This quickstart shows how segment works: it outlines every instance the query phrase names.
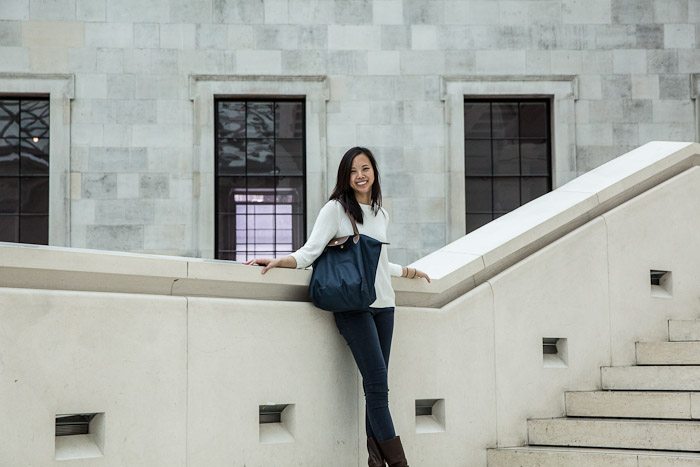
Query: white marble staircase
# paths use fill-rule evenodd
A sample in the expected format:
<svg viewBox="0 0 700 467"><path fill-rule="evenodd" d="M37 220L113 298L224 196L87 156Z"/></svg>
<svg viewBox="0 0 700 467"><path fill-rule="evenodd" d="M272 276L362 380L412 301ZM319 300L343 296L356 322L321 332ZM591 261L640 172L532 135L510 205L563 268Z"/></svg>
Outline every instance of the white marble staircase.
<svg viewBox="0 0 700 467"><path fill-rule="evenodd" d="M636 347L637 366L621 367L605 367L601 369L602 391L569 392L565 394L566 418L527 420L529 446L493 449L488 452L488 467L677 467L700 466L700 320L684 321L670 320L669 324L669 342L637 342Z"/></svg>

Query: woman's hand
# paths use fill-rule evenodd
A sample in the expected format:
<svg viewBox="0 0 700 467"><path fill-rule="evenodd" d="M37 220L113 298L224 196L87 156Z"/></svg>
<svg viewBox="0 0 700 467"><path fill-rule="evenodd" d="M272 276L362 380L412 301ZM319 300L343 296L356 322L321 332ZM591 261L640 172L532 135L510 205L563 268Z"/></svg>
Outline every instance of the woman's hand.
<svg viewBox="0 0 700 467"><path fill-rule="evenodd" d="M292 268L296 268L297 263L293 256L285 256L280 258L257 258L249 260L243 264L250 265L257 265L264 266L262 270L261 269L261 274L265 274L269 269L277 267Z"/></svg>
<svg viewBox="0 0 700 467"><path fill-rule="evenodd" d="M402 277L406 277L410 279L421 278L425 278L429 284L431 281L427 273L414 268L406 267L402 267Z"/></svg>

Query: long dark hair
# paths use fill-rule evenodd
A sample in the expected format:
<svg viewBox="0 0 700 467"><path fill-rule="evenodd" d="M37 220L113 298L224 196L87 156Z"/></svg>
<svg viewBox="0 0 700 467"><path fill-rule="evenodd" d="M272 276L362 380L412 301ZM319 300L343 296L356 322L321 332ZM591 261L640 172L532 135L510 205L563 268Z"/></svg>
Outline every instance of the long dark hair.
<svg viewBox="0 0 700 467"><path fill-rule="evenodd" d="M371 190L371 201L370 206L375 215L379 210L382 204L382 199L379 174L375 158L369 149L362 147L353 147L346 152L340 162L338 169L336 185L329 199L332 200L338 200L346 212L352 216L360 225L363 221L363 215L362 210L355 197L354 191L350 185L350 178L353 160L359 155L363 154L367 156L374 172L374 180Z"/></svg>

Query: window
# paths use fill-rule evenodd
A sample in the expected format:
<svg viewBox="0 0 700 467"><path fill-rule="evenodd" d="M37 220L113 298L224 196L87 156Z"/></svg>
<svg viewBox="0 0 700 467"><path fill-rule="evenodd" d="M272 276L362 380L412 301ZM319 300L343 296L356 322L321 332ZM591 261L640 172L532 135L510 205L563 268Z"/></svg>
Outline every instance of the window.
<svg viewBox="0 0 700 467"><path fill-rule="evenodd" d="M464 144L466 204L466 232L470 232L498 217L550 191L552 187L550 119L550 101L546 99L529 100L515 99L464 99L464 110L465 140Z"/></svg>
<svg viewBox="0 0 700 467"><path fill-rule="evenodd" d="M215 258L242 261L258 256L281 256L289 254L302 246L305 236L305 105L304 99L216 99L215 104L215 145L216 221Z"/></svg>
<svg viewBox="0 0 700 467"><path fill-rule="evenodd" d="M0 241L40 244L48 244L49 230L48 226L49 204L49 99L33 97L0 97Z"/></svg>

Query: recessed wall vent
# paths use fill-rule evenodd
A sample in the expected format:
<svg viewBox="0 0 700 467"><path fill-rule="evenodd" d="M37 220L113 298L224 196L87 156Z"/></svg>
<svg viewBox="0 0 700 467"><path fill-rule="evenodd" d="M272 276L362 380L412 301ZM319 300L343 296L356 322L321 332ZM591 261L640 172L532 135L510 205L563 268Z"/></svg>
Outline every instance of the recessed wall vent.
<svg viewBox="0 0 700 467"><path fill-rule="evenodd" d="M293 436L295 420L294 414L295 410L293 404L264 404L259 406L259 439L261 443L270 444L285 443L294 442Z"/></svg>
<svg viewBox="0 0 700 467"><path fill-rule="evenodd" d="M73 413L71 414L56 414L55 419L55 460L63 460L93 458L102 457L104 449L104 413Z"/></svg>
<svg viewBox="0 0 700 467"><path fill-rule="evenodd" d="M566 368L568 365L568 353L567 338L550 338L546 337L542 339L543 359L544 367L551 368Z"/></svg>
<svg viewBox="0 0 700 467"><path fill-rule="evenodd" d="M420 399L415 401L416 427L416 433L433 433L445 431L445 404L444 399Z"/></svg>
<svg viewBox="0 0 700 467"><path fill-rule="evenodd" d="M656 270L650 270L651 295L654 297L663 298L670 298L672 295L672 288L671 273L670 271Z"/></svg>

